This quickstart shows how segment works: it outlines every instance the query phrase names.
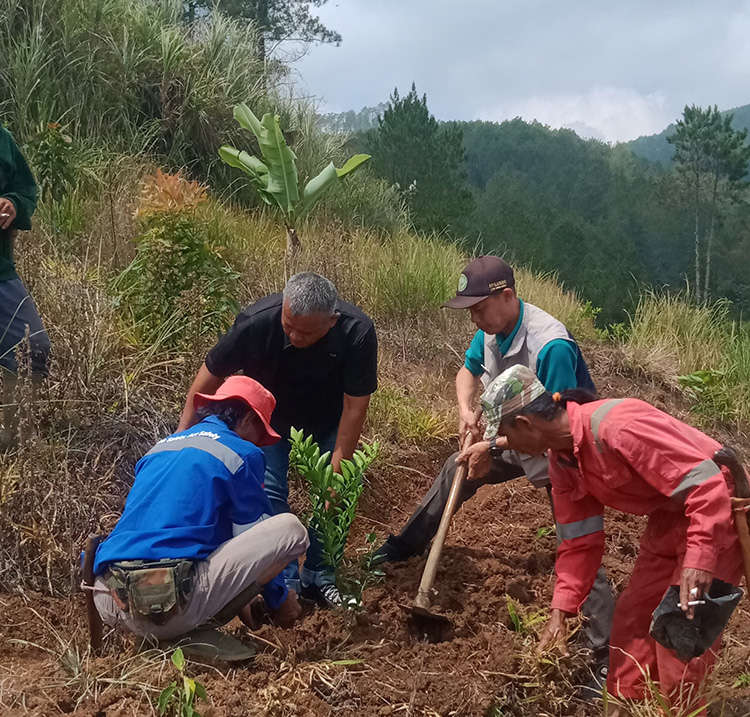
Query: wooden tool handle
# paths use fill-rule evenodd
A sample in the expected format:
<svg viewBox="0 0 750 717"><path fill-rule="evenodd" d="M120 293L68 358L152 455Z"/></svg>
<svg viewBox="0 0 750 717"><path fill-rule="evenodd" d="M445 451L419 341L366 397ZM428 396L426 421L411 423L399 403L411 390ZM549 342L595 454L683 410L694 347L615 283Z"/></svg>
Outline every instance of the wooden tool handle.
<svg viewBox="0 0 750 717"><path fill-rule="evenodd" d="M436 574L444 543L447 535L451 520L456 510L460 493L468 471L467 463L463 462L457 466L448 500L446 505L436 534L429 553L415 601L415 606L425 610L429 610L431 601L430 595ZM468 431L461 447L462 451L467 449L473 442L473 435Z"/></svg>
<svg viewBox="0 0 750 717"><path fill-rule="evenodd" d="M735 486L735 498L732 498L733 516L741 550L747 593L750 598L750 530L748 526L748 516L743 507L744 499L750 498L750 487L746 473L739 460L737 453L730 446L724 446L714 454L714 461L718 464L728 467L732 476Z"/></svg>
<svg viewBox="0 0 750 717"><path fill-rule="evenodd" d="M103 628L102 621L94 602L94 593L90 590L85 590L84 593L90 637L90 644L94 654L99 654L102 646L102 638ZM83 581L86 586L93 587L95 583L95 576L93 570L94 561L97 548L101 541L101 537L93 534L88 536L85 546L83 568Z"/></svg>

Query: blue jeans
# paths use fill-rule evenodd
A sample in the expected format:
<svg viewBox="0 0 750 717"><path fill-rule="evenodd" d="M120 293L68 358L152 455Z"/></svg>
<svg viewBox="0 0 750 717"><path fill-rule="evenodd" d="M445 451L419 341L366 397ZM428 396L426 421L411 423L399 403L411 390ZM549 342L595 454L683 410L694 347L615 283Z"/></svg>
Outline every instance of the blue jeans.
<svg viewBox="0 0 750 717"><path fill-rule="evenodd" d="M50 341L35 305L21 280L17 278L0 282L0 366L13 373L18 371L16 351L24 339L27 324L29 328L30 361L32 373L47 376L47 361L50 350Z"/></svg>
<svg viewBox="0 0 750 717"><path fill-rule="evenodd" d="M275 514L291 512L288 501L288 477L290 442L285 436L275 444L262 449L266 457L265 490ZM334 576L331 570L323 565L321 546L313 531L309 530L310 543L302 571L299 571L297 560L292 561L281 573L288 588L300 592L301 584L319 586L334 583ZM321 454L334 449L337 435L337 429L321 436L315 437L320 447Z"/></svg>

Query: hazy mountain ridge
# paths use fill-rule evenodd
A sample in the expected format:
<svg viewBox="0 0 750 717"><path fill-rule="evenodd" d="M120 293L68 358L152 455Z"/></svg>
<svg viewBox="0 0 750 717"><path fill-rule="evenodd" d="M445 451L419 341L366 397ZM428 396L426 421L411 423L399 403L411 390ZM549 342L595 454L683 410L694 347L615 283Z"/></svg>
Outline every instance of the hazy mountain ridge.
<svg viewBox="0 0 750 717"><path fill-rule="evenodd" d="M666 165L671 162L674 151L673 146L667 141L667 137L675 131L675 124L672 123L660 133L641 137L626 143L633 153L640 157ZM724 113L734 113L732 125L735 129L750 129L750 104L724 111Z"/></svg>

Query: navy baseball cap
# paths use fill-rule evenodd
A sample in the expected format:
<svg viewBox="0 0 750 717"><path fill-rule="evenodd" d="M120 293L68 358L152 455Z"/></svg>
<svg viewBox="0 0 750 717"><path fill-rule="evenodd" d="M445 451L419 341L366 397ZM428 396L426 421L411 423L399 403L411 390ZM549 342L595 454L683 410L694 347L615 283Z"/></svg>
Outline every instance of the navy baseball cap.
<svg viewBox="0 0 750 717"><path fill-rule="evenodd" d="M494 256L486 255L473 260L464 269L459 278L457 293L454 297L445 303L443 307L458 309L468 308L480 302L489 296L506 288L515 288L514 270L503 260Z"/></svg>

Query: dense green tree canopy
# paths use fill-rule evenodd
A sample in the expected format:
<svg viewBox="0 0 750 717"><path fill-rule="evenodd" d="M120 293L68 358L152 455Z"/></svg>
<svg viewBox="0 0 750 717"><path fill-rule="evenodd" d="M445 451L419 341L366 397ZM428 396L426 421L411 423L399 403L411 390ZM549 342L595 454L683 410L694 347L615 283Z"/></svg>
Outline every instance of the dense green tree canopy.
<svg viewBox="0 0 750 717"><path fill-rule="evenodd" d="M479 121L441 124L430 115L425 99L412 90L404 99L394 94L377 130L365 135L377 171L391 182L398 183L408 200L413 222L420 229L448 228L452 236L465 239L468 248L498 253L542 271L555 272L564 283L579 290L594 306L601 307L600 323L621 322L634 304L640 285L681 289L694 284L694 215L685 202L685 159L690 150L690 129L681 130L685 119L677 124L678 151L677 169L637 157L627 146L582 139L575 132L517 119L496 123ZM713 271L701 271L702 291L710 285L711 295L731 298L737 312L750 308L750 208L741 182L748 159L745 134L732 128L737 124L732 115L713 110L709 112L714 132L692 131L704 143L700 146L701 232L705 233L702 263L706 262L710 236ZM467 189L473 196L473 203L465 200Z"/></svg>
<svg viewBox="0 0 750 717"><path fill-rule="evenodd" d="M419 97L414 84L409 93L403 97L395 90L386 109L378 119L378 128L369 132L366 137L367 150L373 157L373 168L379 175L398 187L410 208L415 225L419 230L458 233L466 230L465 222L473 210L473 200L463 174L464 153L461 128L454 125L441 125L428 110L426 95Z"/></svg>
<svg viewBox="0 0 750 717"><path fill-rule="evenodd" d="M748 171L750 148L746 146L747 130L736 130L732 127L733 115L729 113L720 113L717 106L704 109L693 105L684 107L683 117L677 121L674 132L666 140L675 147L674 160L678 176L682 181L684 197L693 219L694 267L693 293L698 300L708 300L712 288L711 271L717 225L721 223L732 204L736 204L740 197L737 190Z"/></svg>

